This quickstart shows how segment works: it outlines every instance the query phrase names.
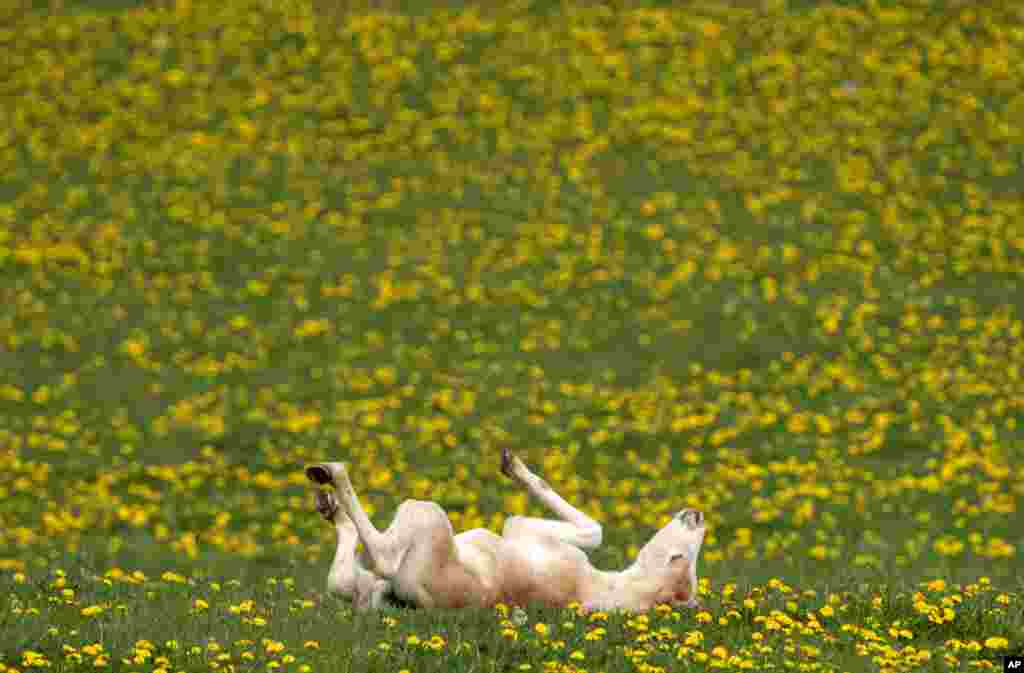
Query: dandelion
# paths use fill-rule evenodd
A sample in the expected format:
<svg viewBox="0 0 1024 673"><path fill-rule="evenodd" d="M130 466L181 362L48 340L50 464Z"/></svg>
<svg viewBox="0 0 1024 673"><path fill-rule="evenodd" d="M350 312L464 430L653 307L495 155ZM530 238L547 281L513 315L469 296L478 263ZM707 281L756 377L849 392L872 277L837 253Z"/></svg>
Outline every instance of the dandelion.
<svg viewBox="0 0 1024 673"><path fill-rule="evenodd" d="M51 664L42 653L30 650L26 650L22 652L21 665L25 668L47 668L51 666Z"/></svg>
<svg viewBox="0 0 1024 673"><path fill-rule="evenodd" d="M957 556L964 550L964 543L958 539L948 536L943 536L934 543L933 547L936 552L944 556Z"/></svg>

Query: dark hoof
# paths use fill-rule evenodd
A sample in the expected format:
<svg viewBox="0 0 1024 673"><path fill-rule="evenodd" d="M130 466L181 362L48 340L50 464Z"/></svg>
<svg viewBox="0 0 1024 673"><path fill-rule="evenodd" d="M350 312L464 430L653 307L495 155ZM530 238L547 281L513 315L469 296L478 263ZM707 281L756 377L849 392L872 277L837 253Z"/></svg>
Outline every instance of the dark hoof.
<svg viewBox="0 0 1024 673"><path fill-rule="evenodd" d="M325 519L329 521L333 520L338 510L337 503L330 493L323 491L317 491L314 495L314 504L316 511L322 515Z"/></svg>
<svg viewBox="0 0 1024 673"><path fill-rule="evenodd" d="M514 478L514 463L513 456L507 448L503 448L501 451L501 470L503 474L510 478Z"/></svg>
<svg viewBox="0 0 1024 673"><path fill-rule="evenodd" d="M314 465L306 468L306 475L311 481L317 484L331 484L333 481L331 474L327 467L320 465Z"/></svg>

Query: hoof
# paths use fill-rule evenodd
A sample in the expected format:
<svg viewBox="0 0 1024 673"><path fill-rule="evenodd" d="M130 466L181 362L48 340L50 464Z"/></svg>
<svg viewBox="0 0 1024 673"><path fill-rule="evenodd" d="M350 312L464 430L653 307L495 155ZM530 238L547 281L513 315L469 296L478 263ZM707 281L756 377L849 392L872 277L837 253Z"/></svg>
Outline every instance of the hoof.
<svg viewBox="0 0 1024 673"><path fill-rule="evenodd" d="M511 452L506 448L501 449L501 470L503 474L510 478L515 478L514 467L514 462L515 458Z"/></svg>
<svg viewBox="0 0 1024 673"><path fill-rule="evenodd" d="M325 519L332 522L338 510L338 506L334 497L331 493L324 491L317 491L314 495L314 506L317 512L321 514Z"/></svg>
<svg viewBox="0 0 1024 673"><path fill-rule="evenodd" d="M333 484L333 478L330 470L327 465L321 464L308 466L305 471L308 479L314 483L323 485L324 484Z"/></svg>

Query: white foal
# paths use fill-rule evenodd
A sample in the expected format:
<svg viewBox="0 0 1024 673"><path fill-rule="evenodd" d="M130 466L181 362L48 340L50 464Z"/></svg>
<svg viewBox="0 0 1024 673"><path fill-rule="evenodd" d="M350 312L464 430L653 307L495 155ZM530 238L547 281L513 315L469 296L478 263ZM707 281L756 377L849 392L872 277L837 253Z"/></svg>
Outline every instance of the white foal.
<svg viewBox="0 0 1024 673"><path fill-rule="evenodd" d="M644 611L660 603L698 606L696 564L705 534L704 516L699 511L687 509L680 512L642 548L635 562L622 572L605 572L592 567L584 550L597 548L603 538L601 525L572 506L507 450L502 452L502 472L523 485L561 520L515 516L508 519L500 536L486 529L475 529L456 535L444 510L434 502L407 500L400 505L390 526L382 532L376 529L356 498L344 464L335 462L309 466L305 471L312 482L334 486L337 496L318 490L315 508L337 527L338 549L328 577L328 590L350 598L358 609L377 609L389 596L418 607L488 607L500 602L512 605L540 604L563 607L575 601L585 609ZM356 546L360 540L365 548L357 555Z"/></svg>

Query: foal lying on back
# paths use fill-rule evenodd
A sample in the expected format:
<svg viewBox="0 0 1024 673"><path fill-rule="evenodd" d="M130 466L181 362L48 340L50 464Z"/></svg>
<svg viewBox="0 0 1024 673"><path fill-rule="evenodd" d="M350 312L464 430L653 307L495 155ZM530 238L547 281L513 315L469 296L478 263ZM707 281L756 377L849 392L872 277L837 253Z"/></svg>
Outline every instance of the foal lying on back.
<svg viewBox="0 0 1024 673"><path fill-rule="evenodd" d="M357 500L344 464L335 462L309 466L305 471L312 482L333 486L337 495L319 489L316 494L316 509L337 528L338 548L328 578L328 590L352 599L358 609L377 609L387 597L420 607L488 607L500 602L512 605L535 603L561 607L577 601L584 609L644 611L660 603L698 606L696 565L705 534L704 516L699 511L687 509L680 512L642 548L634 564L619 572L605 572L592 567L584 550L598 548L602 539L602 526L555 493L548 484L506 450L502 452L502 472L522 485L557 516L558 520L514 516L507 520L500 536L486 529L474 529L456 535L444 510L434 502L407 500L401 504L387 530L378 532ZM363 552L357 555L356 542L363 542Z"/></svg>

